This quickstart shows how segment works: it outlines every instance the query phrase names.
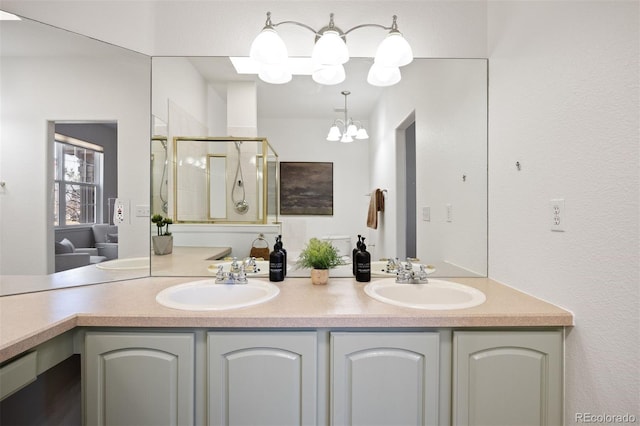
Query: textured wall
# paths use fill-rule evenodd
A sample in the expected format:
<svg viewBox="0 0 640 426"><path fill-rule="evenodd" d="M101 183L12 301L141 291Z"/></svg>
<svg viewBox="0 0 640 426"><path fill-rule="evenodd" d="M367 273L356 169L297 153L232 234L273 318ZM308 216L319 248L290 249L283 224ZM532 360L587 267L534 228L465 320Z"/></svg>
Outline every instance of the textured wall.
<svg viewBox="0 0 640 426"><path fill-rule="evenodd" d="M566 344L566 424L574 424L576 413L634 414L639 417L640 372L638 368L639 352L639 193L638 2L489 2L489 110L490 277L560 305L574 312L577 326L568 333ZM566 205L566 232L550 232L551 212L548 202L553 198L564 198ZM515 162L521 162L521 171L516 171Z"/></svg>

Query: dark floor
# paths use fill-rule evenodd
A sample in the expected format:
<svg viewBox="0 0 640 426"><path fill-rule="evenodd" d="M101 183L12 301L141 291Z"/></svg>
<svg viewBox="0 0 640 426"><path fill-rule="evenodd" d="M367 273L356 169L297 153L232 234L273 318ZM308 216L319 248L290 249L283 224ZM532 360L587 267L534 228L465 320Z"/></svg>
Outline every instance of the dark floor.
<svg viewBox="0 0 640 426"><path fill-rule="evenodd" d="M80 355L74 355L39 376L36 381L0 402L0 426L32 425L37 426L45 425L50 426L73 426L82 424L81 395L81 378Z"/></svg>

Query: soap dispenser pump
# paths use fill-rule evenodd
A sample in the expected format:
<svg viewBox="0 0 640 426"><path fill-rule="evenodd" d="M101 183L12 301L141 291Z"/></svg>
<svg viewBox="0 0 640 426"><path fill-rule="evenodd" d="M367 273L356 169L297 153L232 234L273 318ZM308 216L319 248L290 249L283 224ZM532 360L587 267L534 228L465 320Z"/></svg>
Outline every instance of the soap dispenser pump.
<svg viewBox="0 0 640 426"><path fill-rule="evenodd" d="M362 237L359 233L358 238L358 240L355 247L352 252L352 272L355 277L356 274L356 254L361 250L362 242Z"/></svg>
<svg viewBox="0 0 640 426"><path fill-rule="evenodd" d="M366 251L365 239L363 236L360 251L356 252L355 259L356 274L355 272L356 281L361 282L369 282L371 279L371 268L370 253Z"/></svg>
<svg viewBox="0 0 640 426"><path fill-rule="evenodd" d="M277 239L278 245L279 250L282 252L284 257L283 262L283 273L286 278L287 272L287 252L285 248L283 246L282 239L282 235L278 235Z"/></svg>
<svg viewBox="0 0 640 426"><path fill-rule="evenodd" d="M269 260L269 280L275 282L279 282L284 280L284 268L286 267L284 261L285 256L281 249L281 243L277 237L276 242L274 246L274 250L270 253Z"/></svg>

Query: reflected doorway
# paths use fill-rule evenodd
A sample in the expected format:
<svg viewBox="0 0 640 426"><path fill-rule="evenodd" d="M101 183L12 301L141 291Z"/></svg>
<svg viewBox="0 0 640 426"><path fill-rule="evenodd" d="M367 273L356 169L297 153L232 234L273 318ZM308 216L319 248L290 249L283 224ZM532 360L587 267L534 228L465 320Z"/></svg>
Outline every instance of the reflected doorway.
<svg viewBox="0 0 640 426"><path fill-rule="evenodd" d="M396 249L397 257L403 259L410 257L417 258L417 235L416 212L416 136L415 111L408 115L396 129L396 190L398 197L397 210Z"/></svg>

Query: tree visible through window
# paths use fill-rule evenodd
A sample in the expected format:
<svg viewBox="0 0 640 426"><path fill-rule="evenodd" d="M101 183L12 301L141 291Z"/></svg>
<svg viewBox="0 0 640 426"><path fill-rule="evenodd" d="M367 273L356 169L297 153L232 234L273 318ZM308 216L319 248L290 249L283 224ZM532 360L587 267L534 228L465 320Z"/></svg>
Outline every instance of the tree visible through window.
<svg viewBox="0 0 640 426"><path fill-rule="evenodd" d="M101 208L102 160L102 150L100 146L88 143L79 144L67 142L62 142L56 133L54 160L55 175L54 180L54 226L68 226L97 223L97 215Z"/></svg>

